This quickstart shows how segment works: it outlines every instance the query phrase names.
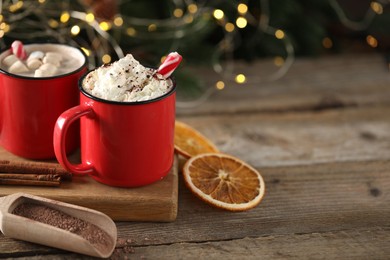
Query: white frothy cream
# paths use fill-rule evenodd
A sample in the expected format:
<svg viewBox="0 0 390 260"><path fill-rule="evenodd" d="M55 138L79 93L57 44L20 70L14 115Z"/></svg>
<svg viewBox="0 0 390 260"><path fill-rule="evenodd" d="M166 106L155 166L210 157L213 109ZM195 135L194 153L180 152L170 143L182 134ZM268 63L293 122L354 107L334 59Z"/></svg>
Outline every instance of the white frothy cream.
<svg viewBox="0 0 390 260"><path fill-rule="evenodd" d="M173 85L171 80L162 78L159 74L155 74L155 69L146 68L139 63L130 53L123 58L111 64L102 66L89 73L83 81L83 89L90 94L103 99L112 101L131 102L144 101L154 99L167 93L171 89Z"/></svg>

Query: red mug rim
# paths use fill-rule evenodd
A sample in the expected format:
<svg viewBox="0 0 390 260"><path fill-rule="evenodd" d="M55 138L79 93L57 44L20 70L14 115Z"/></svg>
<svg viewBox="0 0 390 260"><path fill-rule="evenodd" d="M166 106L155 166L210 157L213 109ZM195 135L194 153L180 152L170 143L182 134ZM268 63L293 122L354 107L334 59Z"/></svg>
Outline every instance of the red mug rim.
<svg viewBox="0 0 390 260"><path fill-rule="evenodd" d="M86 55L82 49L81 48L65 44L57 43L41 43L37 42L37 43L32 42L32 43L25 44L25 46L32 45L38 45L36 44L43 45L60 45L65 46L76 49L81 53L84 58L84 63L77 69L73 71L63 74L47 77L37 77L25 76L12 73L9 72L5 70L0 67L0 73L17 78L27 79L32 80L48 80L58 78L66 77L66 76L74 74L84 69L88 63L88 59ZM10 47L3 48L5 49L0 50L0 54L2 54L6 51L10 50Z"/></svg>
<svg viewBox="0 0 390 260"><path fill-rule="evenodd" d="M120 105L139 105L144 104L151 103L164 99L169 96L173 94L176 90L176 82L174 77L170 76L169 78L172 82L172 88L166 93L158 97L152 99L141 101L115 101L103 99L92 95L90 93L86 92L82 86L84 84L82 84L87 75L98 68L94 68L96 69L91 70L86 73L79 79L79 83L78 86L81 93L85 96L96 101L104 103Z"/></svg>

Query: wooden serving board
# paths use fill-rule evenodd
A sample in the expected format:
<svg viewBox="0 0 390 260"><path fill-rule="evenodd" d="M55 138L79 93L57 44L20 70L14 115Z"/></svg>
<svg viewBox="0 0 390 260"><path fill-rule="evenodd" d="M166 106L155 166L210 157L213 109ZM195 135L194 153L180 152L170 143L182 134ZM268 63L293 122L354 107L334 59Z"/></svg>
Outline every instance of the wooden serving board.
<svg viewBox="0 0 390 260"><path fill-rule="evenodd" d="M100 183L88 176L73 176L72 181L65 181L58 187L40 187L28 186L0 185L0 196L9 195L18 192L23 192L86 207L100 211L106 214L116 221L146 221L167 222L174 221L177 215L178 195L178 160L176 156L174 164L169 174L162 180L147 186L136 188L121 188L108 186ZM38 161L29 160L18 157L12 154L0 147L0 160L6 160L21 161L33 163ZM77 153L71 156L76 159L80 156Z"/></svg>

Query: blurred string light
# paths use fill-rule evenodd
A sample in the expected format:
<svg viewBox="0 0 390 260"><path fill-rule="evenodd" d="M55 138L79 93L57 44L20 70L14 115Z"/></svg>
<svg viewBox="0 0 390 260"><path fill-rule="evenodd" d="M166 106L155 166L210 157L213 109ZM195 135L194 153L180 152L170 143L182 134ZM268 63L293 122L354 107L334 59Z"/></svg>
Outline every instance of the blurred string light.
<svg viewBox="0 0 390 260"><path fill-rule="evenodd" d="M372 35L369 35L366 37L366 41L368 45L374 48L376 48L378 44L377 40Z"/></svg>
<svg viewBox="0 0 390 260"><path fill-rule="evenodd" d="M332 6L343 25L348 28L352 30L359 31L366 30L370 26L374 19L377 15L381 15L383 12L384 6L390 4L390 0L383 0L371 1L370 6L366 12L362 20L358 21L353 21L347 17L343 9L340 5L337 0L329 0L331 6ZM373 48L375 48L378 46L378 42L376 38L371 35L367 35L366 40L367 44ZM324 47L333 45L328 40L328 45L325 38L323 42Z"/></svg>
<svg viewBox="0 0 390 260"><path fill-rule="evenodd" d="M322 44L325 49L329 49L332 48L333 44L333 42L329 37L325 37L322 41Z"/></svg>
<svg viewBox="0 0 390 260"><path fill-rule="evenodd" d="M270 14L269 7L269 0L260 0L260 8L261 12L258 18L254 17L250 12L247 4L243 1L237 2L229 2L231 6L235 7L237 11L237 16L234 21L229 21L222 10L216 8L213 12L213 16L216 20L224 29L225 36L219 45L219 49L215 54L213 66L214 70L222 76L222 79L215 83L215 89L222 90L228 85L233 82L239 85L253 84L276 80L284 76L293 63L295 54L293 46L287 34L281 29L273 27L269 25ZM285 49L285 56L278 56L273 59L274 72L267 75L261 75L261 72L255 75L248 76L245 71L239 71L235 67L236 63L233 58L233 52L236 47L232 43L241 41L239 31L245 28L249 26L256 28L259 33L266 34L279 40Z"/></svg>
<svg viewBox="0 0 390 260"><path fill-rule="evenodd" d="M236 19L236 23L237 27L241 28L241 29L246 27L247 25L247 21L245 17L239 17Z"/></svg>
<svg viewBox="0 0 390 260"><path fill-rule="evenodd" d="M220 20L224 18L224 12L220 9L216 9L213 11L213 15L215 19Z"/></svg>
<svg viewBox="0 0 390 260"><path fill-rule="evenodd" d="M332 6L340 20L343 24L346 27L353 30L364 30L368 28L374 19L377 14L382 14L383 10L383 5L389 4L388 0L377 1L373 1L371 2L370 7L366 12L363 19L360 21L353 21L348 18L343 9L340 5L337 0L329 0L330 5Z"/></svg>
<svg viewBox="0 0 390 260"><path fill-rule="evenodd" d="M242 84L246 82L246 76L243 74L238 74L237 76L236 74L235 80L238 84Z"/></svg>
<svg viewBox="0 0 390 260"><path fill-rule="evenodd" d="M178 106L189 107L198 105L209 97L213 92L226 89L231 82L240 85L273 81L284 76L292 65L295 58L295 52L291 41L287 33L281 28L274 28L269 24L271 12L269 8L270 0L258 0L260 5L260 13L255 16L250 11L246 0L224 2L227 8L235 7L236 17L227 17L222 8L214 8L208 5L206 1L196 1L188 0L182 1L174 0L170 18L164 19L154 19L134 17L119 13L110 21L98 21L93 13L87 10L83 11L71 10L70 1L55 2L44 0L9 0L0 2L0 47L5 48L2 38L7 35L13 38L30 40L37 37L48 36L56 38L60 42L66 43L76 46L80 46L89 58L91 66L95 66L99 63L108 63L112 61L112 51L119 58L124 56L123 50L113 36L113 29L122 31L125 36L138 40L172 40L168 51L177 49L185 37L202 31L212 18L223 30L224 36L218 44L215 52L212 57L212 69L222 77L213 86L209 88L197 99L192 102L178 102ZM265 34L278 40L284 47L285 51L284 55L275 56L271 61L276 69L271 73L266 75L248 75L243 71L238 71L233 55L234 51L242 41L240 31L250 26L255 29L261 34ZM380 0L372 1L362 21L353 21L348 18L337 0L328 0L344 26L354 30L366 30L375 17L382 14L385 5L389 4L390 0ZM367 35L366 40L367 44L375 49L378 45L378 41L373 35ZM333 47L333 43L331 38L325 37L321 43L326 50ZM23 30L12 30L22 25ZM29 29L35 29L34 33L30 33ZM35 15L35 19L30 19L31 15ZM83 32L83 36L79 35Z"/></svg>

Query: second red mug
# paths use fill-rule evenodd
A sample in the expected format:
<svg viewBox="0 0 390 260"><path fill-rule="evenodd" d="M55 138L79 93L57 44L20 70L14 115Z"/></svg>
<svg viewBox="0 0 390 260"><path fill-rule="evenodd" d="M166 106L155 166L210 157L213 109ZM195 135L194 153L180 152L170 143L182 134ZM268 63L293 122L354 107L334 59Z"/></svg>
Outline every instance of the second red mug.
<svg viewBox="0 0 390 260"><path fill-rule="evenodd" d="M14 74L9 72L0 65L0 145L7 150L15 155L30 159L48 159L55 158L52 139L54 126L59 115L66 110L78 104L79 104L79 96L77 87L78 81L87 70L87 58L81 49L62 44L42 43L24 45L27 52L39 51L53 52L60 53L66 57L67 63L71 64L74 70L63 74L45 77L38 77ZM78 127L76 125L69 130L67 141L67 152L71 152L78 148L79 142ZM0 61L2 62L12 52L9 48L0 53Z"/></svg>
<svg viewBox="0 0 390 260"><path fill-rule="evenodd" d="M175 100L176 83L172 80L173 87L168 93L155 99L139 102L124 102L108 101L95 97L84 91L82 85L86 75L79 81L80 99L80 104L64 112L57 120L54 132L53 141L57 159L64 168L75 174L88 174L98 181L111 186L134 187L146 185L159 180L168 174L173 164L174 148ZM67 129L80 118L81 146L81 164L72 164L67 158L65 148Z"/></svg>

